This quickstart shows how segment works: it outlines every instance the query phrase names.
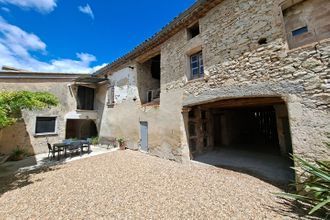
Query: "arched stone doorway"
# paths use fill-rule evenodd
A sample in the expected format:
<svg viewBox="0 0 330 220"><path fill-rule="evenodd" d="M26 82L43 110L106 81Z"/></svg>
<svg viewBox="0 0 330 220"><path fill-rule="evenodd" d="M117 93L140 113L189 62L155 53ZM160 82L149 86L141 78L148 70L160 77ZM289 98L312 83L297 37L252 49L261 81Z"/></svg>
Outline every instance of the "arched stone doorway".
<svg viewBox="0 0 330 220"><path fill-rule="evenodd" d="M93 120L81 119L68 119L66 125L66 139L72 139L70 138L81 139L85 139L94 137L98 136L97 128L95 123Z"/></svg>
<svg viewBox="0 0 330 220"><path fill-rule="evenodd" d="M290 168L293 164L290 155L292 151L291 135L289 121L288 111L285 101L279 97L253 97L249 98L240 98L215 101L187 107L189 112L186 118L186 130L188 139L190 154L193 160L217 166L248 173L279 184L286 184L294 179L294 173Z"/></svg>

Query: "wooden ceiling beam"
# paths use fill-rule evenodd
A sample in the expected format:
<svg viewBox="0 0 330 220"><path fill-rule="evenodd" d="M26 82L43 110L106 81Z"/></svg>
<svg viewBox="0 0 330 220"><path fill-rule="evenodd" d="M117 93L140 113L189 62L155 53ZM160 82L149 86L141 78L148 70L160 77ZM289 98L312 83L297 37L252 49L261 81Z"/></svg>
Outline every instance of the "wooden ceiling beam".
<svg viewBox="0 0 330 220"><path fill-rule="evenodd" d="M264 106L268 105L285 104L284 100L279 97L258 97L254 98L246 98L230 99L222 100L214 102L202 104L197 107L199 107L204 109L217 108L226 108L241 107L245 107Z"/></svg>

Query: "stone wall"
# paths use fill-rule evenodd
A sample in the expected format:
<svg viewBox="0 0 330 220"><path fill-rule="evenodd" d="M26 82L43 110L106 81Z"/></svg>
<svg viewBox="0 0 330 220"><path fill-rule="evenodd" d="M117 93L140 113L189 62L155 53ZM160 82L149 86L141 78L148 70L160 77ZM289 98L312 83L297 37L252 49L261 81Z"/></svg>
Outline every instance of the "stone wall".
<svg viewBox="0 0 330 220"><path fill-rule="evenodd" d="M213 100L243 97L280 96L286 101L289 109L290 121L294 152L305 156L320 158L330 154L322 142L327 140L325 133L330 131L329 124L330 90L329 71L330 42L327 40L293 50L289 50L283 30L280 8L271 1L230 1L226 0L216 7L200 20L202 48L204 59L205 75L204 79L188 81L184 58L188 55L186 47L191 43L186 41L183 30L163 45L162 54L164 59L162 76L169 77L164 89L180 88L184 90L184 96L183 105L195 105ZM262 38L267 38L267 44L259 45L258 40ZM170 78L177 79L170 82ZM164 66L172 66L168 69ZM178 70L173 73L172 69Z"/></svg>
<svg viewBox="0 0 330 220"><path fill-rule="evenodd" d="M285 24L285 27L287 31L287 37L290 48L295 48L305 44L314 42L314 41L326 39L330 37L330 26L329 22L330 18L330 1L326 0L309 0L307 1L303 1L288 8L283 11L283 15ZM292 32L299 30L300 28L300 33L293 36ZM306 28L302 32L302 28Z"/></svg>
<svg viewBox="0 0 330 220"><path fill-rule="evenodd" d="M152 107L142 107L139 99L136 103L129 101L119 104L103 113L103 119L105 127L116 134L132 136L132 142L139 142L139 121L149 121L150 153L160 156L181 161L189 158L187 135L187 114L182 114L183 106L190 106L221 99L276 96L285 100L288 108L292 139L294 153L300 154L312 158L320 158L329 156L329 152L322 142L328 140L325 133L330 131L329 125L330 87L329 69L330 41L326 40L299 48L293 50L289 50L286 37L281 8L278 1L268 0L257 0L253 1L241 0L224 0L205 15L199 22L201 31L200 35L189 40L185 29L180 31L160 46L161 50L161 91L160 106ZM203 79L189 80L189 59L190 55L201 50L203 54L205 74Z"/></svg>

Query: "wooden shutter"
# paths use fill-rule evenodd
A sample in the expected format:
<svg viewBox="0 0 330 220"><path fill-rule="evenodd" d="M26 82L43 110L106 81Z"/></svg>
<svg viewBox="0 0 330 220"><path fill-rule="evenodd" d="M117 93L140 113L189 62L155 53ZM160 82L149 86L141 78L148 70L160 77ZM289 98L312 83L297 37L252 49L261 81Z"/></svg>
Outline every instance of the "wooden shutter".
<svg viewBox="0 0 330 220"><path fill-rule="evenodd" d="M83 87L85 86L79 86L77 96L78 96L77 101L77 109L84 110L94 110L94 97L95 93L93 88Z"/></svg>
<svg viewBox="0 0 330 220"><path fill-rule="evenodd" d="M110 107L114 105L115 101L115 87L114 85L110 85L108 88L108 101L107 105Z"/></svg>

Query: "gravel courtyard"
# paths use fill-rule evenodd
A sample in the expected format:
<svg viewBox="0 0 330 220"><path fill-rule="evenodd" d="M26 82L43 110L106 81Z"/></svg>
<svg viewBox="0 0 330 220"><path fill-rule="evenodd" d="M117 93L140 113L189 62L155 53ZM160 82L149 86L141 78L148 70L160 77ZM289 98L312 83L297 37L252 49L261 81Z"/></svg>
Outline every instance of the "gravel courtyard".
<svg viewBox="0 0 330 220"><path fill-rule="evenodd" d="M285 216L290 209L272 194L281 190L252 176L244 174L208 166L196 164L181 164L146 155L141 153L127 150L114 152L89 158L58 166L34 174L17 176L13 179L0 179L1 188L0 195L0 219L12 219L16 217L20 219L152 219L281 219L298 218L292 214Z"/></svg>

